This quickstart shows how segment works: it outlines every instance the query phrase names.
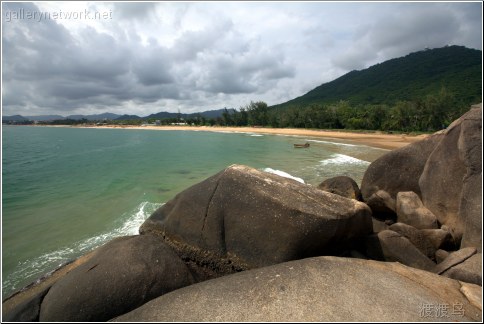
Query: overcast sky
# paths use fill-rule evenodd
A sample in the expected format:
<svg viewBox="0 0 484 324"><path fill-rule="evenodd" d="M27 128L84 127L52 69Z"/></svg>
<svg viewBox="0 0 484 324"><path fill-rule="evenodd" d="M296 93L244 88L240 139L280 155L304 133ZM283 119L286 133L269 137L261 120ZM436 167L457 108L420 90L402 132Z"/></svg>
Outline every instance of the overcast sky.
<svg viewBox="0 0 484 324"><path fill-rule="evenodd" d="M3 3L2 10L2 102L4 115L93 114L105 112L135 114L143 116L161 111L192 112L231 107L238 108L252 101L264 101L271 105L283 102L301 95L321 84L332 80L354 69L363 69L380 62L429 47L434 48L452 44L482 50L482 3L443 2L437 3L332 3L328 2L310 3L245 2L207 3L133 3L71 2Z"/></svg>

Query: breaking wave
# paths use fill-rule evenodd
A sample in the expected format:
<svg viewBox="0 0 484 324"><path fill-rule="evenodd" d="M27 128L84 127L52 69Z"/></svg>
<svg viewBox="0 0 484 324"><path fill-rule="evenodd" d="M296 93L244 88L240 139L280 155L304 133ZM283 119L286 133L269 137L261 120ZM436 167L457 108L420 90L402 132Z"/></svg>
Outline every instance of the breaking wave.
<svg viewBox="0 0 484 324"><path fill-rule="evenodd" d="M362 165L368 165L371 163L370 162L358 159L347 155L336 153L332 154L330 158L321 161L319 162L323 165L338 165L343 164Z"/></svg>
<svg viewBox="0 0 484 324"><path fill-rule="evenodd" d="M46 253L38 257L18 263L16 270L7 277L3 279L3 295L8 294L21 287L35 280L49 271L53 270L109 241L116 237L123 236L134 235L138 234L138 229L147 218L159 207L164 204L156 203L146 202L141 203L131 212L123 214L119 225L112 230L77 242L70 245L51 252Z"/></svg>
<svg viewBox="0 0 484 324"><path fill-rule="evenodd" d="M282 177L289 178L304 184L306 182L301 178L293 176L290 174L280 170L275 170L271 168L264 168L263 171L281 176Z"/></svg>

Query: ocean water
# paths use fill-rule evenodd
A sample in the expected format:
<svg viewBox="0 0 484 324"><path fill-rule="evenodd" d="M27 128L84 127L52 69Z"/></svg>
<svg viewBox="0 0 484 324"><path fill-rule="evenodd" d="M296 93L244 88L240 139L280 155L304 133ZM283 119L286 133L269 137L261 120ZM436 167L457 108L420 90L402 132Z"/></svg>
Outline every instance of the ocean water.
<svg viewBox="0 0 484 324"><path fill-rule="evenodd" d="M45 273L118 236L138 234L138 228L154 210L186 188L214 174L232 164L243 164L315 185L327 178L338 175L349 175L359 183L370 162L388 151L336 140L323 140L314 138L243 133L223 133L184 131L163 131L112 129L88 129L20 126L3 126L2 132L2 298L35 280ZM293 143L311 142L309 149L294 149Z"/></svg>

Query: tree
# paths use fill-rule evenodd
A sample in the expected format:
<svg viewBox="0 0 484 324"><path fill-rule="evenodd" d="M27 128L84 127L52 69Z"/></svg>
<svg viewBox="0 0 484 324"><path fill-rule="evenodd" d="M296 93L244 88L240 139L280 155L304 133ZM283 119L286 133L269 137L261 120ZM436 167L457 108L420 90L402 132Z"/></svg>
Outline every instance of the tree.
<svg viewBox="0 0 484 324"><path fill-rule="evenodd" d="M224 125L226 126L230 126L234 125L234 121L231 115L227 109L228 108L224 108L224 110L222 114L223 122Z"/></svg>
<svg viewBox="0 0 484 324"><path fill-rule="evenodd" d="M248 124L252 126L264 126L268 125L268 107L266 103L261 101L257 102L251 102L247 107L246 105L246 109L248 113Z"/></svg>

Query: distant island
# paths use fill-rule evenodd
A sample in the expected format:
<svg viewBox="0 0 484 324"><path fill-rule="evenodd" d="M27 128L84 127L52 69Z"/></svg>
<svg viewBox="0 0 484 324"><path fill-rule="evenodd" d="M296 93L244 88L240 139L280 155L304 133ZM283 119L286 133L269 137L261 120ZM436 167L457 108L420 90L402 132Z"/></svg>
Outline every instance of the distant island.
<svg viewBox="0 0 484 324"><path fill-rule="evenodd" d="M120 115L109 113L94 115L73 115L65 117L56 115L40 116L2 116L2 124L13 124L85 125L89 124L118 125L177 125L242 127L247 126L260 126L276 128L296 128L346 130L372 130L408 132L433 132L445 128L467 110L469 106L482 101L482 51L471 49L461 46L447 46L442 48L428 49L383 62L360 71L352 71L330 82L320 85L302 96L274 106L268 106L264 101L252 102L238 109L226 108L189 114L183 113L161 112L143 117L135 115Z"/></svg>

